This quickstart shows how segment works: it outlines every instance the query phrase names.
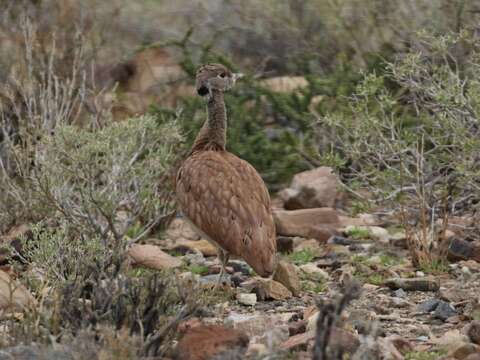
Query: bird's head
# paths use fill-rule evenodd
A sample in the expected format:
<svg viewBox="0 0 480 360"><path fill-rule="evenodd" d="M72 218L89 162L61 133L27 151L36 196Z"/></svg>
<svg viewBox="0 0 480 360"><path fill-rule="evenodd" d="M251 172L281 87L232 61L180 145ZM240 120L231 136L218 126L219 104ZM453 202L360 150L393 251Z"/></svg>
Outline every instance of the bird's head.
<svg viewBox="0 0 480 360"><path fill-rule="evenodd" d="M237 73L233 73L222 64L208 64L201 66L197 72L196 79L196 87L197 93L201 96L211 95L214 90L223 92L229 90L235 83L237 79L241 78L244 74Z"/></svg>

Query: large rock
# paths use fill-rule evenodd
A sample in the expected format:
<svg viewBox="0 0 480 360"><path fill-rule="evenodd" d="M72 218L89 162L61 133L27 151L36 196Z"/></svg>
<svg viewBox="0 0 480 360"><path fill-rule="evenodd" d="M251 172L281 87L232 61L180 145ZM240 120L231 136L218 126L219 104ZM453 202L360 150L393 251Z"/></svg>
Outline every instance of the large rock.
<svg viewBox="0 0 480 360"><path fill-rule="evenodd" d="M181 360L207 360L220 355L227 356L229 354L241 356L245 353L249 343L249 338L244 332L218 325L201 325L188 330L179 342L175 350L174 359Z"/></svg>
<svg viewBox="0 0 480 360"><path fill-rule="evenodd" d="M292 264L285 261L280 261L277 266L277 268L273 279L278 282L282 284L289 290L293 293L294 296L299 296L301 288L300 280L295 265Z"/></svg>
<svg viewBox="0 0 480 360"><path fill-rule="evenodd" d="M21 284L11 278L9 274L0 270L0 313L21 311L30 306L32 306L35 304L35 300L28 290Z"/></svg>
<svg viewBox="0 0 480 360"><path fill-rule="evenodd" d="M142 266L158 270L180 267L182 265L182 261L178 258L172 256L168 254L163 251L158 247L153 245L144 245L134 244L129 248L127 253L132 261L132 265Z"/></svg>
<svg viewBox="0 0 480 360"><path fill-rule="evenodd" d="M326 242L331 237L340 233L336 230L340 227L338 214L333 208L311 208L313 209L292 210L294 211L282 210L278 210L273 213L276 226L277 235L290 236L298 236L306 238L314 238L322 242Z"/></svg>
<svg viewBox="0 0 480 360"><path fill-rule="evenodd" d="M285 208L290 210L310 208L327 207L334 207L337 194L338 178L329 167L319 167L319 168L302 172L295 175L292 181L290 188L285 189L279 194L283 200Z"/></svg>

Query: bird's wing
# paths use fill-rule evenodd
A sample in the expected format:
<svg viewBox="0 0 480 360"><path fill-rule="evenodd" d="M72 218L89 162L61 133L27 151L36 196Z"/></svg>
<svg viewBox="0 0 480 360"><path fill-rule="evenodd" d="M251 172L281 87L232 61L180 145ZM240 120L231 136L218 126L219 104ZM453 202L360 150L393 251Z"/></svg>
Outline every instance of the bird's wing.
<svg viewBox="0 0 480 360"><path fill-rule="evenodd" d="M256 171L250 164L227 152L220 151L206 151L191 155L184 163L177 174L176 185L177 198L182 211L198 228L225 250L232 254L241 256L258 272L256 268L249 260L252 251L263 252L258 254L257 258L267 259L276 252L275 228L270 208L270 200L268 192L263 181Z"/></svg>

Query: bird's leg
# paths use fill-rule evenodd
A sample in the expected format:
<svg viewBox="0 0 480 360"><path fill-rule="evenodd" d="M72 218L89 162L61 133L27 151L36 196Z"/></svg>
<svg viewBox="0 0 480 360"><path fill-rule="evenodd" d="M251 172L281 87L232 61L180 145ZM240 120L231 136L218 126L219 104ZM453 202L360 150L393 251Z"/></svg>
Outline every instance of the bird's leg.
<svg viewBox="0 0 480 360"><path fill-rule="evenodd" d="M215 289L221 284L224 273L225 275L226 270L226 266L229 260L229 254L222 249L219 248L218 251L218 256L221 262L221 268L218 280L216 286L215 284Z"/></svg>

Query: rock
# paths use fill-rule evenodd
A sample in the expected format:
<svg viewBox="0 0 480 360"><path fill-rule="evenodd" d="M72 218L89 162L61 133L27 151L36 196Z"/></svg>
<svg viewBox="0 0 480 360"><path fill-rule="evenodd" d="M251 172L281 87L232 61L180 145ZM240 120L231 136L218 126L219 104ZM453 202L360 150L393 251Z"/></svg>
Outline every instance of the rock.
<svg viewBox="0 0 480 360"><path fill-rule="evenodd" d="M306 238L314 238L321 242L326 243L331 236L338 235L339 220L337 212L331 208L310 208L312 209L295 210L291 211L283 210L277 210L273 212L277 234L285 236L298 236Z"/></svg>
<svg viewBox="0 0 480 360"><path fill-rule="evenodd" d="M466 333L472 343L476 343L474 344L480 345L480 321L478 320L473 320L468 326Z"/></svg>
<svg viewBox="0 0 480 360"><path fill-rule="evenodd" d="M302 265L299 267L301 271L302 271L307 274L316 274L327 280L330 278L329 273L324 270L320 268L313 263L308 263L303 265Z"/></svg>
<svg viewBox="0 0 480 360"><path fill-rule="evenodd" d="M444 321L453 316L457 315L457 311L455 309L452 305L448 303L440 300L433 314L433 317L441 320Z"/></svg>
<svg viewBox="0 0 480 360"><path fill-rule="evenodd" d="M257 301L257 297L256 294L252 293L241 293L237 295L237 298L238 302L244 305L250 306L254 306L255 305Z"/></svg>
<svg viewBox="0 0 480 360"><path fill-rule="evenodd" d="M307 332L299 334L292 336L287 340L280 345L280 349L283 350L306 350L308 342L313 340L315 336L315 332L313 331L307 331Z"/></svg>
<svg viewBox="0 0 480 360"><path fill-rule="evenodd" d="M279 282L269 279L258 279L256 282L255 292L256 292L258 298L262 300L264 299L283 300L287 299L292 297L292 292Z"/></svg>
<svg viewBox="0 0 480 360"><path fill-rule="evenodd" d="M453 261L464 260L474 260L480 262L480 243L475 243L469 242L455 237L450 240L450 243L448 249L448 258Z"/></svg>
<svg viewBox="0 0 480 360"><path fill-rule="evenodd" d="M450 330L446 332L439 338L435 338L432 342L440 346L445 347L450 347L455 345L459 343L466 342L468 341L468 338L464 335L462 335L458 329L453 329L455 330Z"/></svg>
<svg viewBox="0 0 480 360"><path fill-rule="evenodd" d="M385 338L392 343L399 352L403 355L414 350L414 346L408 340L403 337L399 335L392 335Z"/></svg>
<svg viewBox="0 0 480 360"><path fill-rule="evenodd" d="M460 343L453 345L454 347L447 355L455 359L464 360L470 355L473 354L480 353L480 346L471 343L467 343L463 342L464 343Z"/></svg>
<svg viewBox="0 0 480 360"><path fill-rule="evenodd" d="M480 352L478 353L476 353L468 355L465 359L466 360L480 360Z"/></svg>
<svg viewBox="0 0 480 360"><path fill-rule="evenodd" d="M291 291L294 296L299 296L301 288L300 279L299 279L295 265L292 264L285 261L279 261L273 279L278 282L285 286L287 289Z"/></svg>
<svg viewBox="0 0 480 360"><path fill-rule="evenodd" d="M189 240L178 240L175 245L170 249L174 250L172 251L179 250L183 253L182 248L186 248L193 251L197 251L201 252L205 256L217 256L217 248L213 245L207 240L199 240L195 241Z"/></svg>
<svg viewBox="0 0 480 360"><path fill-rule="evenodd" d="M308 81L302 76L279 76L260 80L260 85L265 87L272 91L280 93L291 93L308 87Z"/></svg>
<svg viewBox="0 0 480 360"><path fill-rule="evenodd" d="M393 293L394 296L400 298L406 298L407 296L406 292L402 289L401 288L396 290Z"/></svg>
<svg viewBox="0 0 480 360"><path fill-rule="evenodd" d="M175 242L179 240L199 240L200 236L191 226L185 219L181 218L174 218L170 224L166 232L166 237L174 241Z"/></svg>
<svg viewBox="0 0 480 360"><path fill-rule="evenodd" d="M267 348L264 344L258 343L250 343L250 344L247 350L246 357L248 359L252 358L256 359L257 358L261 358L268 353L268 349Z"/></svg>
<svg viewBox="0 0 480 360"><path fill-rule="evenodd" d="M200 277L200 283L207 286L207 287L214 286L217 284L219 280L220 274L211 274L213 275L208 275ZM221 284L231 286L231 279L229 275L224 273L221 279Z"/></svg>
<svg viewBox="0 0 480 360"><path fill-rule="evenodd" d="M435 310L441 300L437 299L430 299L423 302L416 307L416 311L422 313L429 313Z"/></svg>
<svg viewBox="0 0 480 360"><path fill-rule="evenodd" d="M294 247L294 242L292 237L286 236L278 236L277 239L277 251L281 253L289 253L293 251Z"/></svg>
<svg viewBox="0 0 480 360"><path fill-rule="evenodd" d="M388 244L390 239L390 235L387 230L381 227L375 226L369 226L367 228L370 233L371 237L375 240L383 244Z"/></svg>
<svg viewBox="0 0 480 360"><path fill-rule="evenodd" d="M35 300L29 291L24 286L13 279L7 273L0 270L0 312L8 313L12 312L21 311L28 307L35 305Z"/></svg>
<svg viewBox="0 0 480 360"><path fill-rule="evenodd" d="M239 354L240 356L246 352L249 341L248 337L244 332L218 325L201 325L188 330L179 342L175 350L174 358L178 360L206 360L218 356L228 354Z"/></svg>
<svg viewBox="0 0 480 360"><path fill-rule="evenodd" d="M290 322L288 325L289 331L289 335L291 336L306 332L306 327L307 321L305 320L300 320L298 321Z"/></svg>
<svg viewBox="0 0 480 360"><path fill-rule="evenodd" d="M267 348L272 349L277 347L289 338L289 330L287 324L281 324L267 330L264 334L256 339L259 342L265 344Z"/></svg>
<svg viewBox="0 0 480 360"><path fill-rule="evenodd" d="M129 248L127 252L132 261L133 265L142 266L158 270L181 267L182 263L181 259L172 256L168 254L163 251L158 247L153 245L144 245L134 244Z"/></svg>
<svg viewBox="0 0 480 360"><path fill-rule="evenodd" d="M389 240L391 245L397 247L404 249L407 249L407 239L405 231L399 231L401 232L397 232L392 235L390 235L390 240Z"/></svg>
<svg viewBox="0 0 480 360"><path fill-rule="evenodd" d="M284 190L279 194L283 201L286 209L291 210L324 207L334 207L337 196L337 191L338 181L337 177L333 172L332 168L326 167L319 167L319 168L302 172L295 175L289 188Z"/></svg>
<svg viewBox="0 0 480 360"><path fill-rule="evenodd" d="M293 314L294 313L280 313L268 314L256 312L252 314L246 314L234 312L231 312L225 320L226 325L231 324L236 329L245 333L252 338L257 338L262 336L269 330L275 327L284 325Z"/></svg>
<svg viewBox="0 0 480 360"><path fill-rule="evenodd" d="M394 290L398 289L402 289L406 291L439 291L439 285L438 281L433 278L423 277L421 278L392 278L385 280L384 285Z"/></svg>
<svg viewBox="0 0 480 360"><path fill-rule="evenodd" d="M461 260L463 261L459 261L459 265L463 267L466 267L471 270L469 271L476 272L480 272L480 262L478 262L474 260Z"/></svg>

